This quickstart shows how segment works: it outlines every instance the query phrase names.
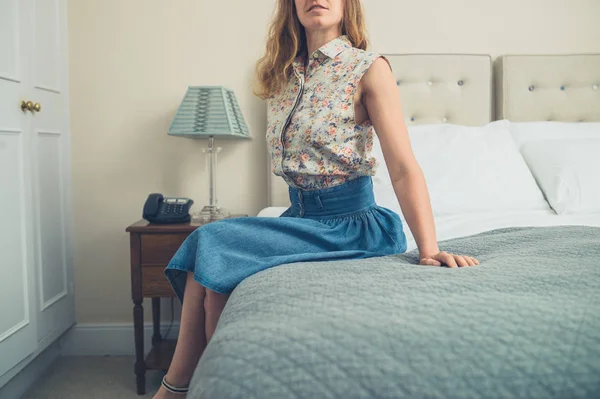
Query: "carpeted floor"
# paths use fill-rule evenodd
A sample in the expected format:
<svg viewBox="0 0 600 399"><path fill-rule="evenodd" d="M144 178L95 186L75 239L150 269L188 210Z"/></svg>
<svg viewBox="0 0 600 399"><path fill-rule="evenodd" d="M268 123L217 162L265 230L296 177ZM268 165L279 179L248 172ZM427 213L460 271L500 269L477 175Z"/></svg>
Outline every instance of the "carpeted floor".
<svg viewBox="0 0 600 399"><path fill-rule="evenodd" d="M158 389L163 373L158 371L150 370L146 372L146 395L137 395L134 370L134 358L129 356L119 356L117 357L61 357L53 364L45 375L24 395L21 399L124 399L151 398Z"/></svg>

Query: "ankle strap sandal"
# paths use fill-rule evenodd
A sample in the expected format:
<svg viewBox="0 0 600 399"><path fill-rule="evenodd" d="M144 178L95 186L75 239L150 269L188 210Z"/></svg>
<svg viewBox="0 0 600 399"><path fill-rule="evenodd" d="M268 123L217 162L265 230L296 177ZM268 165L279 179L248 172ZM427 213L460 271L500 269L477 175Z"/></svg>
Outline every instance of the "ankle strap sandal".
<svg viewBox="0 0 600 399"><path fill-rule="evenodd" d="M175 394L184 394L188 392L189 390L189 385L184 387L177 387L170 384L166 381L165 377L164 376L161 382L161 385L168 391Z"/></svg>

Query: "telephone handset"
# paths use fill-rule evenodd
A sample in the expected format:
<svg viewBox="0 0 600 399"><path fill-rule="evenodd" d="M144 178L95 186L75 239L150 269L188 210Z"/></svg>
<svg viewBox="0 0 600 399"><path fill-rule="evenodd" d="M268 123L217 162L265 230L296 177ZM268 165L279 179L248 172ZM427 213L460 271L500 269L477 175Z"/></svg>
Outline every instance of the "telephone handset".
<svg viewBox="0 0 600 399"><path fill-rule="evenodd" d="M162 194L154 193L148 196L143 209L143 218L151 223L163 224L178 223L185 223L190 221L191 219L189 211L193 203L193 200L186 198L164 197Z"/></svg>

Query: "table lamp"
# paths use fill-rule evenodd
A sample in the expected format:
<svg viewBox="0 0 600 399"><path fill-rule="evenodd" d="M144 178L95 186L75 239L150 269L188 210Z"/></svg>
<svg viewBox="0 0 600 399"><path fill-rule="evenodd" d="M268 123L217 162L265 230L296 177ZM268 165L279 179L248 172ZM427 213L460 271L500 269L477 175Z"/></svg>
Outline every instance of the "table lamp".
<svg viewBox="0 0 600 399"><path fill-rule="evenodd" d="M169 135L198 139L208 139L208 148L202 150L207 154L206 159L209 172L209 203L198 213L192 214L192 221L209 221L221 219L225 216L218 204L217 197L216 182L217 154L221 151L221 147L214 147L214 138L225 139L250 139L249 132L235 95L233 91L221 86L189 86L187 91L175 115L168 132Z"/></svg>

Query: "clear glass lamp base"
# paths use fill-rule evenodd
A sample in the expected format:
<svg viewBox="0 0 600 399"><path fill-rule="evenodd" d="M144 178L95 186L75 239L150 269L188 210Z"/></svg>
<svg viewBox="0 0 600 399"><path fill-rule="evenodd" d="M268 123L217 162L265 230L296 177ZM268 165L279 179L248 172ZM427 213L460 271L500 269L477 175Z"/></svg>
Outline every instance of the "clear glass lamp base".
<svg viewBox="0 0 600 399"><path fill-rule="evenodd" d="M219 220L231 216L231 213L225 213L223 209L218 206L217 196L216 181L217 158L217 154L221 152L221 147L214 147L214 136L209 136L209 147L202 150L206 155L207 169L209 173L209 204L204 206L201 210L191 214L191 218L192 222L203 223Z"/></svg>
<svg viewBox="0 0 600 399"><path fill-rule="evenodd" d="M224 212L222 208L215 206L205 205L201 211L192 214L192 222L203 222L219 220L229 216L229 215Z"/></svg>

